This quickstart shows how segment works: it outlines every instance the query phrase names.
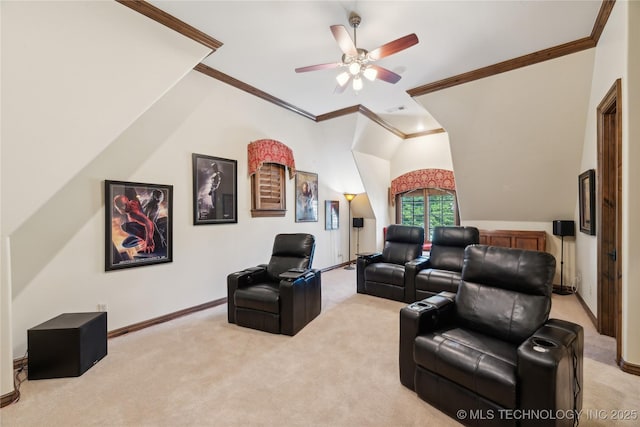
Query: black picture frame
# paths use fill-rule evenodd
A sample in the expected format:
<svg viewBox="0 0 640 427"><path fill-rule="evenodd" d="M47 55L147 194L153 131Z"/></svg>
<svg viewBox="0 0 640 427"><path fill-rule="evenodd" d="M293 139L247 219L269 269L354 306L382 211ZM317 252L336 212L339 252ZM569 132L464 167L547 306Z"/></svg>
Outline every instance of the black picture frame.
<svg viewBox="0 0 640 427"><path fill-rule="evenodd" d="M589 235L595 235L596 233L595 224L596 226L595 217L596 213L595 206L595 170L591 169L579 174L579 225L580 231Z"/></svg>
<svg viewBox="0 0 640 427"><path fill-rule="evenodd" d="M229 159L194 153L192 157L193 191L193 225L216 224L237 223L237 161Z"/></svg>
<svg viewBox="0 0 640 427"><path fill-rule="evenodd" d="M295 222L318 222L318 175L314 173L299 171L298 169L295 176Z"/></svg>
<svg viewBox="0 0 640 427"><path fill-rule="evenodd" d="M133 182L105 180L104 194L105 198L105 270L108 271L171 262L173 261L173 243L172 239L173 217L173 186Z"/></svg>
<svg viewBox="0 0 640 427"><path fill-rule="evenodd" d="M325 230L335 230L339 229L339 201L333 200L325 200Z"/></svg>

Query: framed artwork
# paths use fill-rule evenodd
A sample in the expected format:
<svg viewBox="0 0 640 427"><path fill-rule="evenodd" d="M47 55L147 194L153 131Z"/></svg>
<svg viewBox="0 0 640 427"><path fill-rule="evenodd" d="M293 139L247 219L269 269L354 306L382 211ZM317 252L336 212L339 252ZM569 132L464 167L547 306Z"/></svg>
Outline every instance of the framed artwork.
<svg viewBox="0 0 640 427"><path fill-rule="evenodd" d="M194 225L232 223L237 223L237 161L199 154L192 154L193 192L193 219Z"/></svg>
<svg viewBox="0 0 640 427"><path fill-rule="evenodd" d="M318 222L318 178L317 174L308 172L296 171L295 188L296 186L295 195L296 200L295 215L295 222Z"/></svg>
<svg viewBox="0 0 640 427"><path fill-rule="evenodd" d="M153 184L105 180L105 271L162 263L172 262L172 228L173 214L172 210L173 194L173 186Z"/></svg>
<svg viewBox="0 0 640 427"><path fill-rule="evenodd" d="M339 228L339 201L333 201L325 200L325 230L335 230Z"/></svg>
<svg viewBox="0 0 640 427"><path fill-rule="evenodd" d="M579 175L579 213L580 231L587 234L592 235L596 235L595 224L595 172L592 168Z"/></svg>

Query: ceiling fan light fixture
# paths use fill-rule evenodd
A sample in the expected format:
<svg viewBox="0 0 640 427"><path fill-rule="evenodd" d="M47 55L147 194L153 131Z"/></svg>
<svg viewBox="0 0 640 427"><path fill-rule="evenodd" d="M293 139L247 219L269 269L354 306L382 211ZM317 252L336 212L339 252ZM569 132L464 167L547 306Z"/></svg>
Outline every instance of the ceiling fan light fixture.
<svg viewBox="0 0 640 427"><path fill-rule="evenodd" d="M349 71L351 74L351 75L355 76L359 74L361 70L361 64L358 62L352 62L349 66Z"/></svg>
<svg viewBox="0 0 640 427"><path fill-rule="evenodd" d="M358 91L362 89L363 88L363 84L362 79L358 76L353 79L353 89L354 91Z"/></svg>
<svg viewBox="0 0 640 427"><path fill-rule="evenodd" d="M342 72L336 76L337 83L341 86L344 86L348 81L350 77L348 72Z"/></svg>
<svg viewBox="0 0 640 427"><path fill-rule="evenodd" d="M364 70L363 74L368 80L373 81L376 79L377 75L377 70L373 68L369 67L368 67Z"/></svg>

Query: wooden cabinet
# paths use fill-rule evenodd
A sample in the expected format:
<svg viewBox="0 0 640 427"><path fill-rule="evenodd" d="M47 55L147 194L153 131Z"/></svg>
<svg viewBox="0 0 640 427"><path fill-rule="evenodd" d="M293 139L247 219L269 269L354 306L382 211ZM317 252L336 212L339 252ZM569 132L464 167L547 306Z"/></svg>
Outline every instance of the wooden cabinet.
<svg viewBox="0 0 640 427"><path fill-rule="evenodd" d="M523 249L529 250L546 251L546 232L544 231L501 230L480 230L480 244Z"/></svg>

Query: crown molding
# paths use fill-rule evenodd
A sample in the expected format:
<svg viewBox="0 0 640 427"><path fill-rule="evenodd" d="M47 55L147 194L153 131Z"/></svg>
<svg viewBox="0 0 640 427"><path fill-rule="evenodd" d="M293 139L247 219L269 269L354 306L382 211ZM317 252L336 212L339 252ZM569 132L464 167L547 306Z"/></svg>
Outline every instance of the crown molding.
<svg viewBox="0 0 640 427"><path fill-rule="evenodd" d="M402 139L414 138L431 134L445 132L443 128L410 134L406 134L385 121L372 111L362 105L356 105L317 116L269 94L204 64L199 62L193 69L208 76L274 104L316 122L320 122L358 112Z"/></svg>
<svg viewBox="0 0 640 427"><path fill-rule="evenodd" d="M430 83L408 90L407 93L412 97L423 95L484 78L542 62L578 52L595 47L604 28L615 3L615 0L603 0L602 4L595 22L590 36L542 50L471 71Z"/></svg>
<svg viewBox="0 0 640 427"><path fill-rule="evenodd" d="M423 85L407 91L411 98L523 67L595 47L604 28L614 6L616 0L603 0L590 36L478 69ZM300 108L206 65L200 62L193 69L209 76L316 122L320 122L358 112L403 140L446 132L443 128L434 129L408 134L401 131L361 104L322 114L317 116ZM182 21L143 0L115 0L118 2L210 48L214 52L221 47L222 43Z"/></svg>
<svg viewBox="0 0 640 427"><path fill-rule="evenodd" d="M147 2L142 0L115 0L119 3L130 8L135 11L197 42L209 48L214 52L223 45L223 43L167 13Z"/></svg>
<svg viewBox="0 0 640 427"><path fill-rule="evenodd" d="M313 114L306 111L250 85L217 70L202 63L198 63L193 69L210 77L228 84L262 99L314 121L317 121L315 116Z"/></svg>

